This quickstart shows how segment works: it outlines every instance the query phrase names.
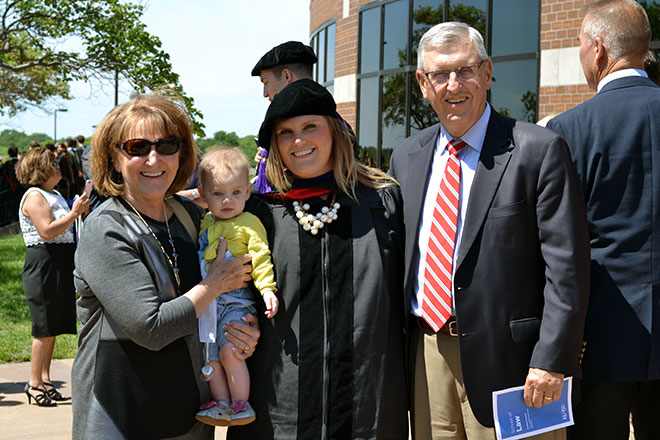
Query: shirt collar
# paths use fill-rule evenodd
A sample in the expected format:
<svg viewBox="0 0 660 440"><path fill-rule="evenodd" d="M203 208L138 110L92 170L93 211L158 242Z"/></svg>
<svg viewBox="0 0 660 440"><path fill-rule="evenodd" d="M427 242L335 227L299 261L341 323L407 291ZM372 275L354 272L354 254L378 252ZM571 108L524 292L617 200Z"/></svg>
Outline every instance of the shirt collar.
<svg viewBox="0 0 660 440"><path fill-rule="evenodd" d="M481 152L491 114L491 108L489 103L486 103L484 112L474 125L467 130L460 138L470 147L479 152ZM441 133L438 139L438 146L442 148L446 148L448 142L454 139L445 129L441 124Z"/></svg>
<svg viewBox="0 0 660 440"><path fill-rule="evenodd" d="M633 76L640 76L648 78L647 73L643 70L631 68L628 68L615 71L605 76L599 83L597 87L597 92L600 92L603 87L610 82L616 79Z"/></svg>

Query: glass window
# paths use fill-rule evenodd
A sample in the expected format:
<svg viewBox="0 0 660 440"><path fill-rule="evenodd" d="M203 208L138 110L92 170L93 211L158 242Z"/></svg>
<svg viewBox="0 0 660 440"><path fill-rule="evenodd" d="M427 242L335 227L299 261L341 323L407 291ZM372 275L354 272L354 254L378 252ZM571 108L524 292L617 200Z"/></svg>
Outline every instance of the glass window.
<svg viewBox="0 0 660 440"><path fill-rule="evenodd" d="M310 45L314 51L315 54L318 54L317 48L317 44L318 36L314 35L310 41ZM319 81L318 74L317 66L315 64L312 69L313 69L313 79L318 82Z"/></svg>
<svg viewBox="0 0 660 440"><path fill-rule="evenodd" d="M335 73L335 57L336 35L336 24L333 24L327 27L326 60L326 81L334 81Z"/></svg>
<svg viewBox="0 0 660 440"><path fill-rule="evenodd" d="M493 82L491 90L491 104L494 109L501 114L522 120L533 122L537 120L536 108L537 94L537 72L538 64L536 59L529 59L494 63L493 74Z"/></svg>
<svg viewBox="0 0 660 440"><path fill-rule="evenodd" d="M448 21L457 21L466 23L478 30L486 42L487 38L487 30L486 26L487 16L487 0L452 0L450 3ZM520 34L516 32L516 34L520 39ZM527 2L531 0L523 0Z"/></svg>
<svg viewBox="0 0 660 440"><path fill-rule="evenodd" d="M363 78L359 82L360 91L359 96L359 145L361 149L370 147L377 148L378 144L378 107L379 77ZM371 157L375 159L376 155Z"/></svg>
<svg viewBox="0 0 660 440"><path fill-rule="evenodd" d="M523 53L536 52L538 47L538 38L533 37L539 35L539 22L537 18L539 15L539 3L527 0L493 0L492 19L492 44L491 55L496 56ZM521 35L530 36L522 39ZM511 33L511 29L517 30Z"/></svg>
<svg viewBox="0 0 660 440"><path fill-rule="evenodd" d="M419 42L424 33L433 26L444 21L444 1L434 0L413 0L413 7L412 55L411 65L417 66L417 50Z"/></svg>
<svg viewBox="0 0 660 440"><path fill-rule="evenodd" d="M372 0L360 11L359 65L357 77L359 86L357 124L360 147L376 148L370 158L378 158L376 165L387 168L392 150L406 137L439 121L429 102L423 99L415 74L417 62L417 46L424 33L434 25L447 21L459 21L471 25L482 34L488 51L494 60L494 83L489 97L494 109L519 119L536 121L538 83L539 17L541 0ZM646 6L647 10L660 4L660 0L645 0L653 6ZM653 41L651 47L660 50L660 41ZM658 24L653 30L660 27L660 6L658 6ZM660 35L660 28L654 34Z"/></svg>
<svg viewBox="0 0 660 440"><path fill-rule="evenodd" d="M380 7L376 7L362 12L360 28L361 29L360 50L360 72L371 72L379 70L380 66L379 58L380 56Z"/></svg>
<svg viewBox="0 0 660 440"><path fill-rule="evenodd" d="M429 102L423 98L415 73L410 73L411 79L410 117L410 133L411 135L416 132L428 127L438 122L438 118Z"/></svg>
<svg viewBox="0 0 660 440"><path fill-rule="evenodd" d="M407 91L406 79L407 75L403 72L398 74L390 75L383 77L381 124L382 128L382 155L380 163L383 170L389 169L389 159L394 148L406 138L406 89Z"/></svg>
<svg viewBox="0 0 660 440"><path fill-rule="evenodd" d="M383 69L389 69L406 66L408 63L408 1L399 0L399 1L385 5L384 12Z"/></svg>
<svg viewBox="0 0 660 440"><path fill-rule="evenodd" d="M326 29L325 29L318 33L318 49L316 52L318 59L317 66L318 64L318 82L323 83L326 81L325 68L326 53L325 52L326 33Z"/></svg>

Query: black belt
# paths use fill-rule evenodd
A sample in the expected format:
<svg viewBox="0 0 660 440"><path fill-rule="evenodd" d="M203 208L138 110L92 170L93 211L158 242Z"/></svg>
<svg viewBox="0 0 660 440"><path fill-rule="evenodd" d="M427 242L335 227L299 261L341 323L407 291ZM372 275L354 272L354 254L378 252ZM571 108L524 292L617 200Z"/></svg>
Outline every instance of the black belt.
<svg viewBox="0 0 660 440"><path fill-rule="evenodd" d="M436 333L425 320L421 317L417 317L417 324L424 332L428 334L432 334L439 333L451 336L458 336L456 319L452 315L445 323Z"/></svg>

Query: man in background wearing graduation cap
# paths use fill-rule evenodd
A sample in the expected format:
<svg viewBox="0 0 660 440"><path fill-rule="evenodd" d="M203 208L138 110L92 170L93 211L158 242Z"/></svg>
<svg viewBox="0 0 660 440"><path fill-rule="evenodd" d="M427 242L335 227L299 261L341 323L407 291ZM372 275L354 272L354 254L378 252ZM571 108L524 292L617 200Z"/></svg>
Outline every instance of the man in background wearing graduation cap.
<svg viewBox="0 0 660 440"><path fill-rule="evenodd" d="M260 59L251 72L252 76L259 76L263 86L263 96L272 101L275 95L289 84L295 81L306 78L313 79L312 65L319 61L312 48L300 42L294 41L289 41L275 47L269 51Z"/></svg>

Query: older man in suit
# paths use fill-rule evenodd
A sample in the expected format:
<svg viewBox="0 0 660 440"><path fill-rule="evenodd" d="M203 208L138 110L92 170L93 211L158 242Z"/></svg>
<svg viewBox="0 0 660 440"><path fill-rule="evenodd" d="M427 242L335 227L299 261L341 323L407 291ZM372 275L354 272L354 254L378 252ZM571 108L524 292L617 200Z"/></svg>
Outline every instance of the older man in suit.
<svg viewBox="0 0 660 440"><path fill-rule="evenodd" d="M547 129L498 115L485 100L492 81L492 66L479 32L463 23L442 23L431 28L422 38L419 45L417 79L422 92L439 117L441 122L416 134L394 149L390 172L402 186L406 232L406 264L405 287L414 322L411 333L414 350L414 432L417 439L494 439L492 403L492 391L523 385L526 405L539 407L559 399L564 377L579 375L579 357L588 293L588 237L584 204L577 175L564 140ZM564 430L546 434L540 438L565 438Z"/></svg>
<svg viewBox="0 0 660 440"><path fill-rule="evenodd" d="M583 363L582 403L575 409L575 439L627 439L629 434L629 417L632 411L635 439L660 439L660 88L649 79L643 69L651 33L648 19L643 8L633 0L600 1L588 5L579 35L580 46L579 57L589 86L597 91L595 97L551 120L548 126L567 140L581 180L586 201L591 241L591 290L585 330L586 346Z"/></svg>

